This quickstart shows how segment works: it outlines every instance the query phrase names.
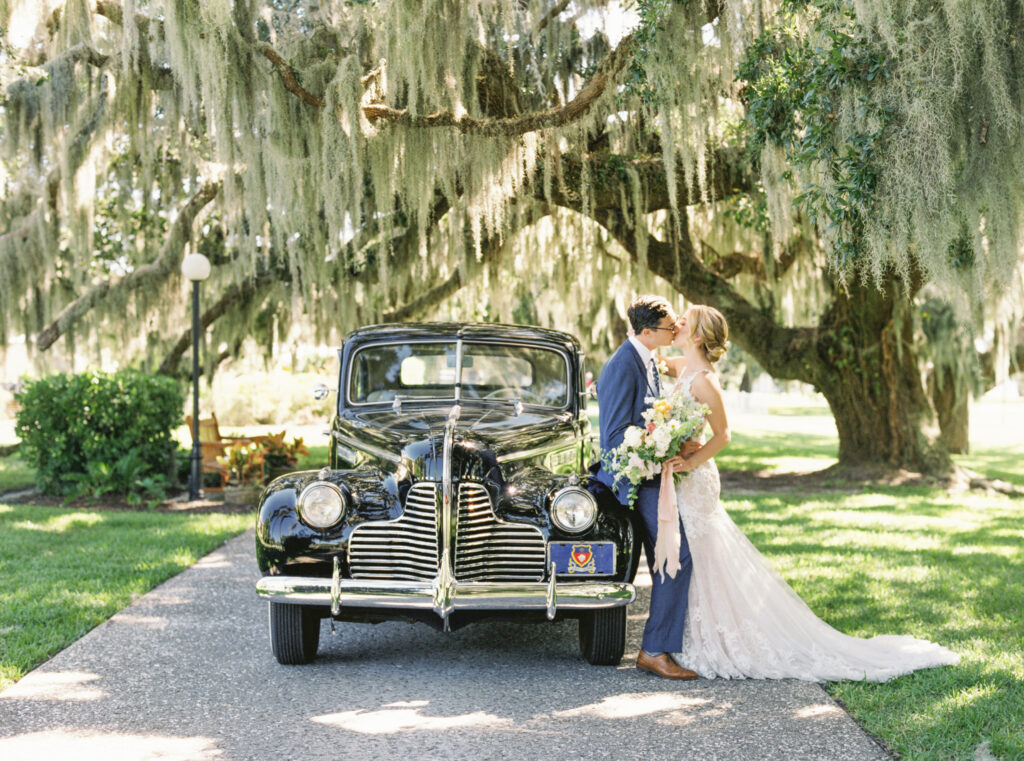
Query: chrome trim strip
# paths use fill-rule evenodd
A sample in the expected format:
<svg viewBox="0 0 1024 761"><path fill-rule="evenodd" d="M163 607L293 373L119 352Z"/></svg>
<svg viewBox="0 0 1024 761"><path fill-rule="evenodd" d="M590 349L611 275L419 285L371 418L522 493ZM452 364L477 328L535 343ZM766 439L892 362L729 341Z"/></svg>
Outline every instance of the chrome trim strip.
<svg viewBox="0 0 1024 761"><path fill-rule="evenodd" d="M552 562L550 568L550 577L547 589L546 598L547 616L548 620L553 620L556 614L558 602L556 584L556 563Z"/></svg>
<svg viewBox="0 0 1024 761"><path fill-rule="evenodd" d="M550 610L549 597L554 600L558 610L593 610L620 607L630 604L636 597L636 588L630 583L595 581L572 583L561 582L521 583L441 583L439 577L431 582L414 582L338 579L315 577L267 576L259 580L256 586L257 594L272 601L327 606L340 610L342 606L402 609L436 610L439 597L444 600L445 617L455 610Z"/></svg>
<svg viewBox="0 0 1024 761"><path fill-rule="evenodd" d="M400 454L394 453L382 448L346 437L336 430L332 435L337 441L381 458L393 463L400 463L402 459Z"/></svg>
<svg viewBox="0 0 1024 761"><path fill-rule="evenodd" d="M504 454L496 458L498 463L515 461L552 453L559 451L572 449L578 447L583 442L583 437L578 437L573 439L573 444L567 445L564 441L556 444L529 450L521 450Z"/></svg>
<svg viewBox="0 0 1024 761"><path fill-rule="evenodd" d="M455 538L454 534L457 517L454 513L457 509L454 497L452 478L452 453L454 442L454 434L461 412L461 406L457 404L451 409L445 425L443 448L442 483L442 491L443 495L441 520L442 540L439 550L441 554L441 565L438 573L454 581L454 570L451 566L451 552Z"/></svg>
<svg viewBox="0 0 1024 761"><path fill-rule="evenodd" d="M457 405L461 400L462 377L463 361L463 354L464 350L463 341L460 331L456 344L456 369L455 376L454 397Z"/></svg>

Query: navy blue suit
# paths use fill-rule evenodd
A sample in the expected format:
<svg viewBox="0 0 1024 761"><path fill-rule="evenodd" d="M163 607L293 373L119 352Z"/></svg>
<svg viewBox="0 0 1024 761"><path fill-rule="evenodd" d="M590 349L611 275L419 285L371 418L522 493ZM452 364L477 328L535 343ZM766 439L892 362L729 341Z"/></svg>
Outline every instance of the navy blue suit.
<svg viewBox="0 0 1024 761"><path fill-rule="evenodd" d="M659 483L656 478L640 484L635 507L644 524L643 541L653 584L649 615L645 626L641 648L651 654L681 651L692 563L686 535L681 524L680 568L674 579L655 572L653 568L654 546L657 540L657 523ZM645 398L656 396L655 391L649 384L647 370L634 346L627 340L618 349L602 369L597 385L599 408L600 447L602 454L622 444L625 431L631 425L643 425L642 413L649 405ZM628 502L629 483L623 479L615 490L617 499L625 506ZM596 478L611 488L615 477L602 464Z"/></svg>

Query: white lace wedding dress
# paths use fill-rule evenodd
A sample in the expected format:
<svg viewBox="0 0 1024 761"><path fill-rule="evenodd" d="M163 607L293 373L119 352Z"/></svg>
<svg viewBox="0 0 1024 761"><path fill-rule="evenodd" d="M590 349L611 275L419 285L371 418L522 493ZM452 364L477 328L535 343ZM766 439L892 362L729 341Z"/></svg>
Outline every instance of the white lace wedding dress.
<svg viewBox="0 0 1024 761"><path fill-rule="evenodd" d="M883 635L865 639L844 635L817 617L736 526L720 503L720 478L713 459L697 467L676 486L676 497L693 562L682 653L672 654L676 661L706 678L792 678L814 681L850 679L881 682L918 669L959 663L959 655L941 646L908 636ZM692 376L681 378L676 387L689 389Z"/></svg>

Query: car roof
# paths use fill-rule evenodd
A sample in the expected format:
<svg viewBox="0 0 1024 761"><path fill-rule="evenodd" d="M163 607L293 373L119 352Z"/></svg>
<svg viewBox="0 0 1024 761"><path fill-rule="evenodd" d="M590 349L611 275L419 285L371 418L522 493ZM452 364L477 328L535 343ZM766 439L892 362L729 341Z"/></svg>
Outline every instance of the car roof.
<svg viewBox="0 0 1024 761"><path fill-rule="evenodd" d="M554 343L577 352L580 347L579 341L570 333L535 326L513 325L497 323L461 323L427 322L425 323L389 323L366 326L353 331L346 337L345 342L358 344L382 340L398 340L406 338L422 339L426 338L453 339L461 336L468 340L487 340L485 339L535 341L541 343Z"/></svg>

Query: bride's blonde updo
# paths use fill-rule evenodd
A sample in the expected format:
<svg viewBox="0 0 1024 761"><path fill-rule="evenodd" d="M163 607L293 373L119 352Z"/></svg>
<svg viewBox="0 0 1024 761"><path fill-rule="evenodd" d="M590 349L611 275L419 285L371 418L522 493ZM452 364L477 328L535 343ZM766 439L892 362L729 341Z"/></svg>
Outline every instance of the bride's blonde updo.
<svg viewBox="0 0 1024 761"><path fill-rule="evenodd" d="M728 341L728 325L723 315L715 308L703 305L690 306L686 313L686 321L691 339L700 337L701 341L700 345L709 362L715 363L725 354L729 346Z"/></svg>

